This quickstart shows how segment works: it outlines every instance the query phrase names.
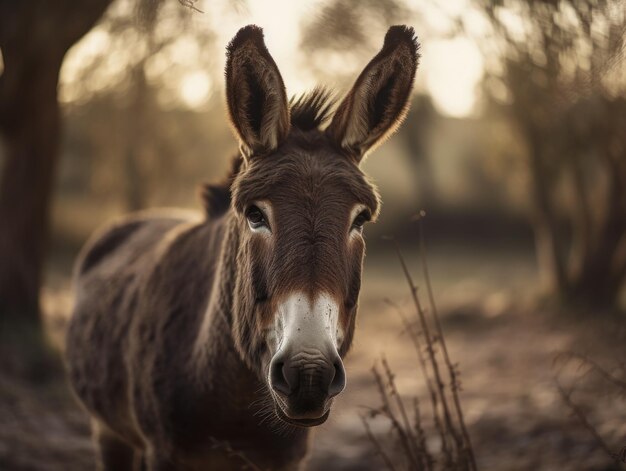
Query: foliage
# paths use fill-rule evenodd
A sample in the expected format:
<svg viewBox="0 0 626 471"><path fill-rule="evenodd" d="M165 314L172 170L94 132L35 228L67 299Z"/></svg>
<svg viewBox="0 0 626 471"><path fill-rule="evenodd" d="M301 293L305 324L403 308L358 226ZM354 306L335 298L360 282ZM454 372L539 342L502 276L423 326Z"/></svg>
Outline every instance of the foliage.
<svg viewBox="0 0 626 471"><path fill-rule="evenodd" d="M363 59L375 50L388 27L394 24L405 24L409 9L402 0L350 0L348 1L332 1L323 6L319 12L303 25L301 46L307 57L307 65L316 76L324 80L336 79L337 74L344 75L343 79L348 81L348 77L353 71L352 62ZM340 67L349 65L344 71Z"/></svg>
<svg viewBox="0 0 626 471"><path fill-rule="evenodd" d="M90 147L89 156L95 156L91 173L94 178L109 178L107 189L118 188L125 210L136 210L148 206L155 187L167 190L168 182L163 180L162 175L172 175L181 164L176 157L181 141L198 133L192 126L201 124L198 119L189 129L180 129L180 124L190 121L188 116L170 117L179 111L174 97L182 76L189 71L192 61L194 70L203 69L210 70L214 60L210 51L215 37L212 31L189 27L196 9L181 8L180 3L142 0L138 2L120 2L108 11L95 30L110 43L110 49L102 49L77 68L69 88L77 99L69 109L71 114L91 114L90 124L106 115L107 123L102 126L91 126L92 131L84 145ZM175 59L182 49L191 57L187 61ZM124 46L130 43L134 44L132 50Z"/></svg>

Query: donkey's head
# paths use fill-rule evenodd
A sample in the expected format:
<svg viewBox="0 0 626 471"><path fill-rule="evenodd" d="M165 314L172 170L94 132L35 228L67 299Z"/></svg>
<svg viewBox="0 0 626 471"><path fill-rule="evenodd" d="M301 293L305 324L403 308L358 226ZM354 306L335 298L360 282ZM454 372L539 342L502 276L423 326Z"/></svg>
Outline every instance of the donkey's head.
<svg viewBox="0 0 626 471"><path fill-rule="evenodd" d="M233 328L236 345L248 365L260 373L268 385L276 412L281 419L295 425L310 426L322 423L328 416L332 398L342 391L346 381L342 358L348 350L353 336L365 244L362 233L364 224L376 217L379 205L378 196L358 166L364 155L395 130L405 115L418 61L418 47L412 28L393 26L387 33L382 49L365 68L346 97L339 105L328 127L321 131L333 104L326 92L319 90L294 102L288 102L282 78L264 43L262 30L254 25L240 30L229 45L226 69L226 86L229 114L240 144L243 164L231 188L239 241L233 305Z"/></svg>

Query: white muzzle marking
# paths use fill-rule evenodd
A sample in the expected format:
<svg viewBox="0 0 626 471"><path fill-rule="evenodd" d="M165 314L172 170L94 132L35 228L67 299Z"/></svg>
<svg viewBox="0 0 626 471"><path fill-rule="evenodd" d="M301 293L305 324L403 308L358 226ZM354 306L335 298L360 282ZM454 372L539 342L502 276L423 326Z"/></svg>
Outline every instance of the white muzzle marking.
<svg viewBox="0 0 626 471"><path fill-rule="evenodd" d="M273 331L270 335L271 345L275 348L274 353L279 351L287 346L295 346L299 349L313 349L325 352L330 348L339 349L343 340L343 332L338 323L339 315L339 307L332 297L326 293L318 294L311 303L309 297L301 292L295 292L279 305Z"/></svg>

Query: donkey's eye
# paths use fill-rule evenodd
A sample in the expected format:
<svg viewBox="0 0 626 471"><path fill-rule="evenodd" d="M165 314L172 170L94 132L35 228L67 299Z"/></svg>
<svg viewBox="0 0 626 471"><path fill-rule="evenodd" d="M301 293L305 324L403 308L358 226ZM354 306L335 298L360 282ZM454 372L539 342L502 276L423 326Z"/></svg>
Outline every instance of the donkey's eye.
<svg viewBox="0 0 626 471"><path fill-rule="evenodd" d="M369 221L371 219L371 215L369 211L367 210L363 210L356 216L352 224L351 229L355 229L359 231L361 231L365 223Z"/></svg>
<svg viewBox="0 0 626 471"><path fill-rule="evenodd" d="M257 229L263 227L268 227L268 224L266 220L265 216L261 210L257 206L251 205L246 211L245 215L249 224L252 229Z"/></svg>

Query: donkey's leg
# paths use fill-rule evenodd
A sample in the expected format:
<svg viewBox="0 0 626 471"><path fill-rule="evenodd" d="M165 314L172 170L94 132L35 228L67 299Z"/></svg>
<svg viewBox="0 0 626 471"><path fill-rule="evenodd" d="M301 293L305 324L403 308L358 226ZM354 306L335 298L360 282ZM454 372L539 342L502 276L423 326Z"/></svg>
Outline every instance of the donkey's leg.
<svg viewBox="0 0 626 471"><path fill-rule="evenodd" d="M92 427L98 453L98 461L97 471L136 471L135 449L104 425L98 422L94 421Z"/></svg>

